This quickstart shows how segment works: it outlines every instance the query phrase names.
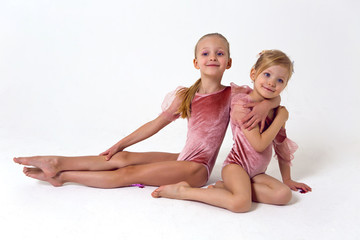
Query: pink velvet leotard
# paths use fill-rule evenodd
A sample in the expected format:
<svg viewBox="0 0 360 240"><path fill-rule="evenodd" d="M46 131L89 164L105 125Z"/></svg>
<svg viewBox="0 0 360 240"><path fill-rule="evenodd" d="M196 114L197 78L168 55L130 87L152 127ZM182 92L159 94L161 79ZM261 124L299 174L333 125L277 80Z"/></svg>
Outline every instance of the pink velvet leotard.
<svg viewBox="0 0 360 240"><path fill-rule="evenodd" d="M240 121L250 110L243 107L244 104L252 101L249 95L253 90L247 86L238 86L231 82L231 107L230 120L234 142L233 147L223 165L224 166L231 164L237 164L243 167L248 174L250 178L265 172L272 156L272 146L274 147L275 155L279 161L283 161L290 165L293 158L293 153L296 151L297 147L296 143L287 138L285 129L281 127L281 129L271 144L262 152L256 152L255 150L248 141L241 129L241 125ZM271 124L271 120L267 118L265 129Z"/></svg>
<svg viewBox="0 0 360 240"><path fill-rule="evenodd" d="M188 119L188 130L186 144L179 156L177 161L190 161L202 164L206 167L209 177L215 163L219 150L224 138L229 121L230 111L230 103L231 87L226 87L222 90L209 94L196 94L193 99L191 105L191 115ZM179 114L176 114L181 102L176 93L181 87L179 87L175 90L167 95L162 106L163 111L161 115L171 121L179 118Z"/></svg>

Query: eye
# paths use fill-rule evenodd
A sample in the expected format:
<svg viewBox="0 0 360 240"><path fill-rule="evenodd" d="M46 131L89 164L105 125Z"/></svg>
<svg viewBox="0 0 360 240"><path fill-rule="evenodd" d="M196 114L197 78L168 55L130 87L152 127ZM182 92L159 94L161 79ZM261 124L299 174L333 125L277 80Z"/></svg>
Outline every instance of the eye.
<svg viewBox="0 0 360 240"><path fill-rule="evenodd" d="M278 83L284 83L284 80L282 79L278 79L278 81L277 79Z"/></svg>
<svg viewBox="0 0 360 240"><path fill-rule="evenodd" d="M269 77L270 77L270 73L266 73L268 72L264 73L264 76Z"/></svg>
<svg viewBox="0 0 360 240"><path fill-rule="evenodd" d="M223 56L225 54L223 52L219 52L218 51L217 56Z"/></svg>
<svg viewBox="0 0 360 240"><path fill-rule="evenodd" d="M204 52L203 51L202 56L208 56L208 52Z"/></svg>

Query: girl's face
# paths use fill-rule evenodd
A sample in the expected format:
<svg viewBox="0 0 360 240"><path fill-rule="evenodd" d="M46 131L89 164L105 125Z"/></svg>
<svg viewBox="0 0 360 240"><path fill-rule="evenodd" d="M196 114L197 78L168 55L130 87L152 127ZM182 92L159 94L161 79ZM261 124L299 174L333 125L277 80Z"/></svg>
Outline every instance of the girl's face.
<svg viewBox="0 0 360 240"><path fill-rule="evenodd" d="M250 75L251 78L254 82L254 91L259 97L267 99L273 98L279 96L282 91L287 85L289 75L288 70L284 67L280 65L275 65L266 69L257 75L256 69L252 69Z"/></svg>
<svg viewBox="0 0 360 240"><path fill-rule="evenodd" d="M217 36L210 36L203 39L198 43L196 51L196 57L194 60L194 65L196 69L200 69L202 75L216 76L220 75L221 77L225 70L231 68L231 58L229 57L227 45L225 41L221 38Z"/></svg>

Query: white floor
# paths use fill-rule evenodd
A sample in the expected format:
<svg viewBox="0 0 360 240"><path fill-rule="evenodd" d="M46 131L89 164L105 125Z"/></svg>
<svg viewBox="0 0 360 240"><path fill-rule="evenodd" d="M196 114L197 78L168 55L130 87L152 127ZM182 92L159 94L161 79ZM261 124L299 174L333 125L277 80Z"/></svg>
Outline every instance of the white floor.
<svg viewBox="0 0 360 240"><path fill-rule="evenodd" d="M360 197L358 192L359 180L358 174L359 168L358 158L355 153L341 154L334 148L321 148L322 145L309 141L309 145L305 144L295 157L293 178L307 183L313 187L313 192L305 195L295 192L290 205L281 207L261 204L254 204L251 212L244 214L235 214L225 210L195 202L164 199L154 199L149 196L155 187L114 189L110 190L97 189L71 184L58 188L26 177L22 175L20 166L11 163L10 159L13 151L2 152L2 158L7 163L2 163L1 200L1 236L13 236L5 239L98 239L102 238L113 239L231 239L235 238L244 239L356 239L360 233L358 228L359 218L358 214ZM212 183L219 178L221 167L218 163L209 182ZM276 176L278 171L275 164L271 164L268 173ZM317 150L307 150L315 145ZM219 158L226 156L224 150Z"/></svg>
<svg viewBox="0 0 360 240"><path fill-rule="evenodd" d="M339 3L333 1L258 1L254 2L224 1L225 5L218 5L218 1L175 1L171 4L167 1L85 1L0 1L0 165L0 239L285 239L358 239L360 235L359 224L359 174L360 170L359 81L359 2L350 0ZM12 162L13 156L46 155L93 155L98 154L143 123L157 116L164 95L178 85L189 85L199 77L192 65L192 53L196 40L204 33L220 31L229 39L232 51L233 67L224 74L224 83L250 84L248 73L257 53L266 48L278 48L287 52L295 61L295 75L281 98L291 114L287 124L288 134L300 147L293 163L292 174L294 179L309 184L314 191L307 194L294 193L291 204L281 207L255 203L250 213L238 214L196 202L150 198L154 187L103 190L72 184L57 188L22 175L22 167ZM186 135L186 122L178 120L152 138L128 149L134 151L181 151ZM231 134L227 133L209 184L220 179L221 164L231 147ZM268 168L268 174L279 177L276 160Z"/></svg>

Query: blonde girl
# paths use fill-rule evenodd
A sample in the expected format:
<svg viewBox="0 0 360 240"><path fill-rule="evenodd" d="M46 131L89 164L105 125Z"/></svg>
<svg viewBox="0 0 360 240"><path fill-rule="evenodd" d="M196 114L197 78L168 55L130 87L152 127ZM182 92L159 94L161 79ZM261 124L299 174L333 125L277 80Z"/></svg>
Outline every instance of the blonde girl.
<svg viewBox="0 0 360 240"><path fill-rule="evenodd" d="M29 167L24 167L24 173L29 177L49 182L55 186L60 186L67 182L73 182L93 187L106 188L124 187L135 184L151 185L156 186L186 181L190 186L197 187L203 186L207 181L213 167L229 121L229 115L231 88L221 85L221 80L224 72L231 67L229 44L225 37L217 33L204 35L195 46L195 58L193 62L196 69L200 70L201 78L190 88L181 87L166 97L163 106L163 112L155 119L145 124L98 156L70 157L55 156L14 158L15 162ZM188 132L187 139L184 149L180 154L157 152L136 153L123 151L129 146L146 139L155 134L180 116L188 119ZM264 102L263 106L278 105L275 100L273 103Z"/></svg>
<svg viewBox="0 0 360 240"><path fill-rule="evenodd" d="M255 102L277 98L286 86L293 72L293 65L289 58L282 52L277 50L262 51L249 76L254 82L253 90L246 86L239 87L232 83L231 121L234 143L233 147L224 163L222 174L223 181L220 181L206 189L192 188L186 181L173 185L162 186L152 193L153 197L164 197L199 201L227 209L234 212L245 212L250 210L252 201L278 205L287 204L291 199L292 194L290 189L295 190L299 189L303 192L311 191L310 187L305 184L292 181L290 173L290 162L296 149L297 145L286 137L284 126L288 118L288 111L283 107L279 107L269 113L264 133L260 131L259 127L249 130L244 127L240 120L250 111L242 106L246 103ZM271 159L272 153L273 146L278 159L283 182L282 182L264 173Z"/></svg>

